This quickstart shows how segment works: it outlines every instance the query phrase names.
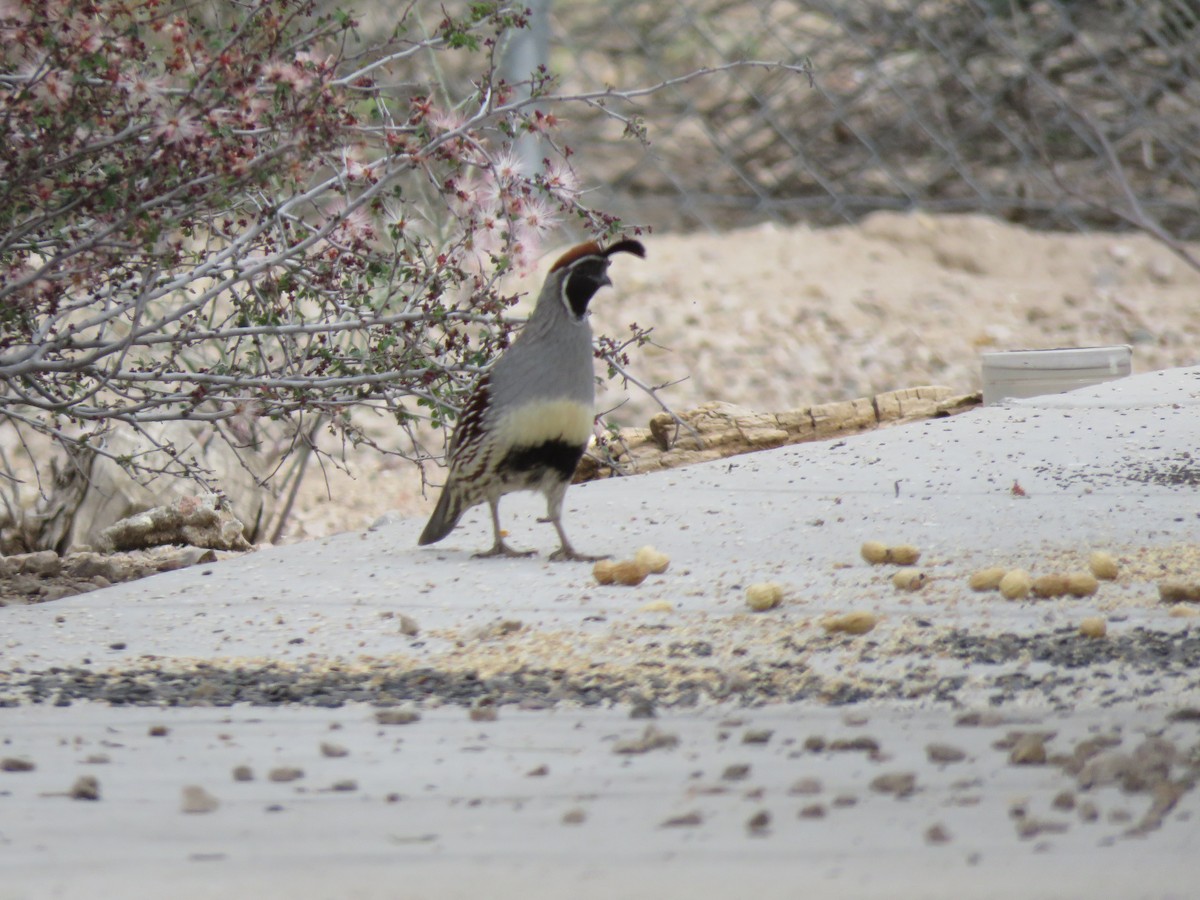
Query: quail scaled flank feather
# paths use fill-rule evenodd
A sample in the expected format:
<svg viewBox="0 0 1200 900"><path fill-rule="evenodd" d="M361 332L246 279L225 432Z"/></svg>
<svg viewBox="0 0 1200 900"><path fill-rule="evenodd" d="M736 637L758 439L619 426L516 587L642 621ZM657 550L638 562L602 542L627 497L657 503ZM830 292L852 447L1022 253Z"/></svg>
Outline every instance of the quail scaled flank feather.
<svg viewBox="0 0 1200 900"><path fill-rule="evenodd" d="M596 560L573 550L561 522L564 495L592 433L594 417L594 379L592 337L587 305L600 288L611 283L607 271L612 254L626 252L645 258L644 246L628 238L605 248L594 241L578 245L561 256L550 270L530 318L516 339L475 385L452 435L448 451L449 473L435 509L417 543L427 545L445 539L468 509L486 501L490 508L494 533L492 549L477 556L527 556L533 553L514 550L504 542L499 520L499 500L504 494L522 490L539 491L546 497L548 513L560 539L560 548L551 555L552 560Z"/></svg>

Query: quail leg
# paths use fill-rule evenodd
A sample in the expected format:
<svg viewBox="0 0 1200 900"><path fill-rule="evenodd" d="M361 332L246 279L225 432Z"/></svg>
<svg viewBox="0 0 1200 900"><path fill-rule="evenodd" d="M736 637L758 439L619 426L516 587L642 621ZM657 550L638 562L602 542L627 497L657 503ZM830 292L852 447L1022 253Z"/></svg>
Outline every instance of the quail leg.
<svg viewBox="0 0 1200 900"><path fill-rule="evenodd" d="M516 558L530 557L536 555L536 550L520 551L510 547L503 540L499 519L499 497L488 500L491 511L494 533L494 542L492 547L487 551L474 554L472 558L486 558L500 556Z"/></svg>
<svg viewBox="0 0 1200 900"><path fill-rule="evenodd" d="M598 560L608 558L608 555L593 555L583 554L575 551L566 534L561 522L561 511L567 485L565 482L550 489L547 493L547 504L549 517L557 531L560 541L560 548L549 556L550 561L575 561L594 562Z"/></svg>

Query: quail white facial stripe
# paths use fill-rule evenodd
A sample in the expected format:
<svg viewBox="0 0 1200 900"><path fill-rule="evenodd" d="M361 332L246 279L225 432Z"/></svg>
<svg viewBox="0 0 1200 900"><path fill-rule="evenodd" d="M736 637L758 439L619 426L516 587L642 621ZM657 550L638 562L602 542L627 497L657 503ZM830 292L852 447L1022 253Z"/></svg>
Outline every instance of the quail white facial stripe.
<svg viewBox="0 0 1200 900"><path fill-rule="evenodd" d="M582 446L587 445L592 433L594 414L590 407L570 400L544 400L527 403L505 413L494 425L498 445L503 446L533 446L552 441L561 441Z"/></svg>

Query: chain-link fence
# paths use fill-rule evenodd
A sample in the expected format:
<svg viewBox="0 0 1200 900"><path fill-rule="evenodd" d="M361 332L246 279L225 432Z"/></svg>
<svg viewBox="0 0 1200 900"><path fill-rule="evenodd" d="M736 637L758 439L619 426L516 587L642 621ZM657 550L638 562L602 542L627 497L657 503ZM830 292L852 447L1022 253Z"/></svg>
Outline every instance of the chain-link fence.
<svg viewBox="0 0 1200 900"><path fill-rule="evenodd" d="M933 211L975 211L1040 228L1089 229L1127 227L1140 216L1160 224L1176 239L1200 235L1200 0L622 0L601 4L575 0L551 0L549 65L569 89L650 84L736 60L812 60L814 83L791 71L738 68L649 96L635 109L649 129L649 148L622 136L620 124L599 114L571 122L571 137L590 183L603 185L590 202L635 221L682 228L720 228L768 219L822 223L852 221L871 210L921 208Z"/></svg>

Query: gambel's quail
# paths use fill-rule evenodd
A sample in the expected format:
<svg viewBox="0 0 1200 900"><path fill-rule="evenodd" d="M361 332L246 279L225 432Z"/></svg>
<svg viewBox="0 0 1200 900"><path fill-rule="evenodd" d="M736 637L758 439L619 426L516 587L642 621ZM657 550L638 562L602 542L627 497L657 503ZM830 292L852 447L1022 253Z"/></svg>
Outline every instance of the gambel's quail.
<svg viewBox="0 0 1200 900"><path fill-rule="evenodd" d="M512 549L503 540L498 511L501 495L522 489L544 493L550 518L562 544L550 559L589 560L597 558L576 553L560 522L565 492L592 433L594 417L594 381L592 335L588 317L588 304L600 287L611 284L607 271L612 254L624 251L644 258L645 250L639 241L626 239L605 248L592 241L567 251L551 268L531 316L516 340L478 381L464 407L450 441L448 454L449 474L436 507L417 543L427 546L448 536L467 510L487 500L490 507L494 534L493 547L478 556L525 556L533 554Z"/></svg>

